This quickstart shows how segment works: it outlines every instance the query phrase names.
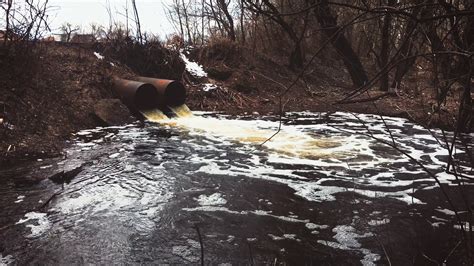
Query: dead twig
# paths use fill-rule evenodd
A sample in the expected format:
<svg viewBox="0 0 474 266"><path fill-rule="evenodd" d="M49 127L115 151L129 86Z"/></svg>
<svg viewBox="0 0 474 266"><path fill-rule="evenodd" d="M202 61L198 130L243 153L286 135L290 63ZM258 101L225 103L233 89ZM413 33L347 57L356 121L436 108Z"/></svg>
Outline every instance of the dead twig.
<svg viewBox="0 0 474 266"><path fill-rule="evenodd" d="M200 243L200 247L201 257L200 256L201 265L203 266L205 265L204 258L204 247L202 237L200 231L200 230L197 224L195 224L194 227L197 233L199 242Z"/></svg>
<svg viewBox="0 0 474 266"><path fill-rule="evenodd" d="M55 198L60 195L65 191L63 190L62 191L56 192L45 201L42 205L37 208L37 210L42 210ZM64 189L64 187L62 188Z"/></svg>
<svg viewBox="0 0 474 266"><path fill-rule="evenodd" d="M252 250L251 246L249 242L247 242L248 247L249 251L249 259L250 265L254 265L254 262Z"/></svg>
<svg viewBox="0 0 474 266"><path fill-rule="evenodd" d="M393 265L392 264L384 245L381 242L379 237L378 234L375 234L378 244L379 243L383 250L385 256L387 260L389 266Z"/></svg>
<svg viewBox="0 0 474 266"><path fill-rule="evenodd" d="M455 246L448 254L444 260L443 259L443 264L446 264L448 259L449 259L449 258L459 246L462 242L462 240L460 240Z"/></svg>

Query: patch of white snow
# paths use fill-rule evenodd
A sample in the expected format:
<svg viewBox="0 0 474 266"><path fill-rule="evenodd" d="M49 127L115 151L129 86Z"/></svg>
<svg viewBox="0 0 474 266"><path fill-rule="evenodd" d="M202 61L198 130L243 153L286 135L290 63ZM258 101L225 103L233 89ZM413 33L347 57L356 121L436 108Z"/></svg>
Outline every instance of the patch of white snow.
<svg viewBox="0 0 474 266"><path fill-rule="evenodd" d="M104 56L103 56L99 53L98 52L94 52L94 54L99 60L103 60L104 58Z"/></svg>
<svg viewBox="0 0 474 266"><path fill-rule="evenodd" d="M201 89L206 92L217 89L218 88L217 85L210 83L205 83L203 88Z"/></svg>
<svg viewBox="0 0 474 266"><path fill-rule="evenodd" d="M195 62L190 61L184 54L185 53L181 53L180 58L185 62L186 70L187 71L192 75L198 78L207 77L207 73L204 71L202 66Z"/></svg>

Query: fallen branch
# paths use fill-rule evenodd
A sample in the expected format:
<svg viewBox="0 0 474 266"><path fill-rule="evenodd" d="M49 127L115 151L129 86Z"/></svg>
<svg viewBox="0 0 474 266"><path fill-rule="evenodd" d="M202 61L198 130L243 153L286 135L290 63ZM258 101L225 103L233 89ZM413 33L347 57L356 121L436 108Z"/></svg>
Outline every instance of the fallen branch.
<svg viewBox="0 0 474 266"><path fill-rule="evenodd" d="M358 103L367 102L371 102L384 98L388 96L392 96L396 94L394 94L390 92L388 92L375 96L372 97L359 99L349 100L343 102L337 103L340 104L345 104Z"/></svg>

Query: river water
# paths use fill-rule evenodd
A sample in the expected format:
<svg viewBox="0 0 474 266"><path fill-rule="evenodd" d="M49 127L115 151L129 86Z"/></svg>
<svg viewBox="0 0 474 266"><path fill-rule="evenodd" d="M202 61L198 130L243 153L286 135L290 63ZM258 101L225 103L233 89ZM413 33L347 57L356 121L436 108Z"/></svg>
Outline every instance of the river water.
<svg viewBox="0 0 474 266"><path fill-rule="evenodd" d="M202 255L206 264L301 263L370 265L409 261L420 258L419 254L442 257L449 254L449 241L435 248L423 237L442 235L453 236L461 234L451 209L444 199L434 179L410 159L408 155L422 163L445 186L455 187L455 177L444 172L448 153L443 144L441 131L429 131L404 119L344 113L290 113L284 118L280 132L269 141L264 142L278 130L279 124L276 117L230 116L213 113L198 112L193 115L182 114L180 118L168 119L148 113L159 122L137 123L120 127L96 128L76 133L62 158L40 160L1 171L0 234L0 264L156 264L160 263L199 264ZM474 176L465 150L472 147L472 136L466 135L456 148L458 171L467 176ZM40 179L62 170L73 172L60 178ZM404 154L381 142L394 143ZM465 189L473 187L466 180Z"/></svg>

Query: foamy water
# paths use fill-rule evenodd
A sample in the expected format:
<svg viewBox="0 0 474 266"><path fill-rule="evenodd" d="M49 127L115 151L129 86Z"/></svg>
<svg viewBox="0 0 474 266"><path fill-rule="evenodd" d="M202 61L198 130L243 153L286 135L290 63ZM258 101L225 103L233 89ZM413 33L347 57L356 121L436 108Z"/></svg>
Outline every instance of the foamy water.
<svg viewBox="0 0 474 266"><path fill-rule="evenodd" d="M115 261L131 263L136 259L171 255L180 258L176 263L199 263L199 245L193 225L194 221L204 222L203 232L206 243L218 243L231 249L250 243L265 247L269 240L280 248L282 253L290 246L313 240L319 247L357 254L359 261L365 265L377 264L383 255L380 250L363 246L374 238L373 230L389 225L394 216L386 216L385 210L365 212L354 206L374 206L381 201L388 200L403 205L425 204L422 198L417 198L416 191L437 189L435 181L406 157L374 139L392 141L386 130L388 125L398 148L420 161L446 185L454 185L452 176L444 172L448 152L428 131L403 119L384 117L386 125L376 116L359 114L358 119L347 113L322 114L308 113L290 113L289 118L284 120L279 133L267 141L279 129L279 122L269 117L254 118L229 116L200 112L191 113L186 106L171 108L178 117L170 118L157 111L142 112L151 122L144 127L133 125L85 130L77 133L74 142L67 151L68 159L80 158L91 162L55 199L45 213L29 213L16 224L27 228L27 237L42 240L38 246L55 250L54 237L61 236L63 252L57 256L73 256L72 248L85 242L95 244L81 247L86 258L106 252ZM453 215L452 210L438 206L432 217L426 217L436 226L447 224ZM256 224L245 231L229 231L229 224ZM18 193L11 197L19 205L32 196ZM326 208L346 204L346 213L335 213ZM472 175L467 167L459 167L467 175ZM114 245L104 247L103 238ZM55 259L66 263L71 261L56 257ZM326 215L341 215L336 218Z"/></svg>
<svg viewBox="0 0 474 266"><path fill-rule="evenodd" d="M191 134L203 135L220 141L224 139L229 141L262 146L283 155L293 156L299 158L310 159L329 158L337 158L350 156L350 154L359 151L356 149L347 149L347 145L342 138L315 137L292 127L285 127L277 134L278 125L274 122L258 120L249 121L239 120L228 120L209 117L194 116L187 106L183 105L178 107L169 107L178 117L169 119L159 110L151 110L143 114L149 121L189 130ZM346 146L341 149L344 144Z"/></svg>
<svg viewBox="0 0 474 266"><path fill-rule="evenodd" d="M185 113L168 121L155 121L169 127L176 127L188 132L192 136L204 136L216 146L239 143L245 145L234 147L237 153L250 155L244 163L231 163L226 157L226 153L217 157L209 157L199 153L193 154L190 160L202 165L197 172L212 175L236 177L242 176L282 183L293 189L297 195L309 201L322 202L337 200L337 194L350 191L375 200L379 198L390 198L399 200L409 204L425 204L413 195L416 190L430 190L438 187L433 178L427 175L426 171L414 165L410 158L383 144L379 140L386 141L394 144L413 158L419 161L444 184L453 185L455 177L445 172L446 159L449 154L436 138L442 134L435 130L431 133L420 127L400 118L384 117L384 123L380 123L380 117L373 115L357 115L356 120L352 114L334 113L331 123L300 125L283 125L277 134L279 122L264 120L238 120L219 117L204 117L199 114L192 116ZM381 257L362 246L357 240L374 236L368 232L359 232L351 225L340 225L333 228L335 241L319 240L320 243L334 248L348 250L358 250L363 254L362 265L374 265ZM266 211L232 210L222 204L202 204L197 207L183 209L189 211L222 212L237 215L254 214L273 217L291 222L303 222L312 234L319 234L318 228L326 228L326 225L318 225L310 221L287 217L275 216ZM292 234L277 235L268 234L273 240L278 241L285 239L298 241L297 236ZM371 226L380 226L390 223L390 218L368 220L367 224ZM300 118L296 121L312 120L316 118L315 114L307 113L308 118ZM316 170L320 175L315 179L307 178ZM200 201L209 200L214 196L201 196ZM342 181L344 185L331 185L335 180ZM404 128L409 128L415 135L406 134ZM469 172L469 168L461 165L459 169ZM185 140L188 144L193 145L194 140ZM295 166L302 166L296 174ZM463 154L463 150L458 147L456 151ZM290 167L274 167L277 165L286 165ZM263 157L259 155L262 151L267 154ZM314 169L306 169L311 165Z"/></svg>
<svg viewBox="0 0 474 266"><path fill-rule="evenodd" d="M226 161L218 158L204 158L199 154L193 154L191 160L202 162L203 166L197 171L209 174L217 174L231 176L242 175L285 183L296 191L296 194L312 201L322 201L335 200L334 194L347 191L348 187L332 186L324 184L337 178L349 182L354 186L348 190L372 198L388 196L409 203L423 203L411 194L415 191L410 187L415 183L423 183L422 189L431 189L437 187L432 177L426 176L425 170L405 166L399 167L394 165L412 165L411 159L363 134L372 134L375 138L390 142L392 140L380 118L373 115L358 115L359 123L346 121L353 118L351 114L335 113L335 120L332 125L323 124L309 125L283 125L278 134L279 123L274 121L225 119L191 114L187 108L175 110L179 117L162 120L150 120L171 128L179 128L194 136L204 136L213 141L223 144L241 143L248 145L237 148L247 154L264 151L269 153L263 164L259 155L254 154L248 159L251 165L226 164ZM441 146L435 138L427 132L413 136L403 134L401 130L409 121L400 118L386 117L384 119L398 147L414 158L422 162L429 160L425 165L427 169L433 171L441 182L450 184L455 177L444 172L445 161L439 159L449 155L448 150ZM298 175L291 169L275 169L272 164L307 165L324 168L317 171L327 177L311 183L303 174L314 170L302 170ZM425 175L425 178L403 179L397 178L398 175ZM373 168L386 169L373 174L357 172ZM389 187L408 188L389 192L384 189ZM276 175L291 177L291 180L272 177ZM413 129L424 130L420 126L413 125ZM384 154L379 154L382 149L389 150ZM421 146L426 150L419 150ZM300 121L307 119L301 117ZM314 114L308 113L310 117Z"/></svg>

